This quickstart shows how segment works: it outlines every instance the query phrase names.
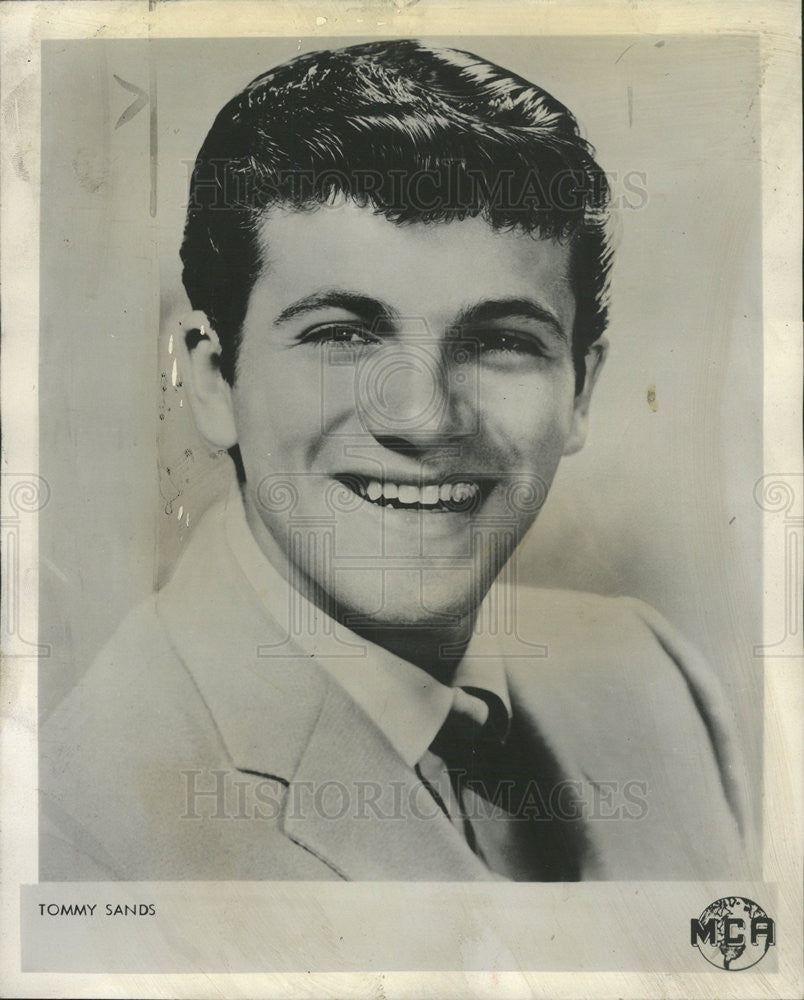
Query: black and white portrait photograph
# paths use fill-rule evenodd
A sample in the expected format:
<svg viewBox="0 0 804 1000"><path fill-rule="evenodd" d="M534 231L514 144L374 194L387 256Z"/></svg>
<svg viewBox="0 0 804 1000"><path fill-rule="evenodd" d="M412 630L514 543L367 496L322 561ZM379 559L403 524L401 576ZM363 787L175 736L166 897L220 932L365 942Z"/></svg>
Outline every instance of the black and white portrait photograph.
<svg viewBox="0 0 804 1000"><path fill-rule="evenodd" d="M779 695L800 648L800 454L767 441L794 408L775 367L794 387L801 359L768 354L768 327L784 330L790 302L772 283L795 261L769 262L768 134L791 156L762 89L773 58L760 29L645 28L540 30L534 4L455 24L425 4L275 10L219 4L151 4L109 33L85 3L86 22L36 22L38 73L12 91L18 109L38 87L37 284L31 400L14 403L14 427L30 407L33 464L4 468L4 570L24 595L3 604L9 664L28 670L30 816L17 907L23 973L86 973L81 995L96 996L90 974L456 972L698 973L707 984L677 995L713 996L732 970L796 977L780 941L801 901L790 880L801 853L796 823L778 837L801 758L786 722L801 688ZM449 995L548 995L523 980ZM34 174L21 144L2 166L23 190ZM4 303L14 360L23 355L14 288ZM185 31L181 8L216 8L207 26ZM291 995L267 983L224 995ZM611 996L661 995L635 980ZM152 983L135 996L187 995ZM35 523L35 576L24 568ZM428 995L418 979L393 995ZM610 995L590 978L576 993Z"/></svg>

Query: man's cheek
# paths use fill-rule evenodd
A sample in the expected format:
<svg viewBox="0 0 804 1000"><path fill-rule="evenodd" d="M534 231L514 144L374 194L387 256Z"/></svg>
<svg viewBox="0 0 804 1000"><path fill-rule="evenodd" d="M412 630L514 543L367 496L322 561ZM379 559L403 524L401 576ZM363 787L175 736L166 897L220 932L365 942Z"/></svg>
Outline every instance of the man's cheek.
<svg viewBox="0 0 804 1000"><path fill-rule="evenodd" d="M310 412L305 413L303 409L291 412L287 406L277 405L277 401L269 397L270 389L266 388L264 398L250 401L236 410L236 424L239 435L239 440L246 464L259 465L275 470L292 465L293 456L304 450L317 426ZM312 421L314 425L312 429L308 426Z"/></svg>
<svg viewBox="0 0 804 1000"><path fill-rule="evenodd" d="M507 514L527 523L534 518L545 502L561 457L565 437L560 426L555 425L535 427L524 425L517 429L507 428L494 434L492 456L484 471L498 479L500 488L500 500Z"/></svg>
<svg viewBox="0 0 804 1000"><path fill-rule="evenodd" d="M541 437L535 420L528 417L527 410L517 410L515 405L504 403L496 413L487 411L472 442L475 460L486 474L504 477L518 470L527 469L534 461L539 452L533 446Z"/></svg>

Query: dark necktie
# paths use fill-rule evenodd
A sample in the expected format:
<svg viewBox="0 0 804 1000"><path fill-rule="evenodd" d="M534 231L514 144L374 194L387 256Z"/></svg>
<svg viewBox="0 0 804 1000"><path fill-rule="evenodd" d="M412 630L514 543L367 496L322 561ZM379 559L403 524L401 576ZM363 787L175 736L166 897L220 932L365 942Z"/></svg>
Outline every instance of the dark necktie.
<svg viewBox="0 0 804 1000"><path fill-rule="evenodd" d="M452 709L429 749L447 768L456 802L460 804L464 834L470 848L494 870L518 881L578 880L584 840L581 817L554 816L546 806L562 776L556 760L535 729L526 726L515 714L507 734L507 713L499 697L476 687L455 690Z"/></svg>
<svg viewBox="0 0 804 1000"><path fill-rule="evenodd" d="M428 782L420 770L420 775L443 810L452 821L460 824L467 842L473 851L485 860L484 854L477 842L472 816L467 814L465 793L472 783L477 783L480 777L479 766L480 752L491 739L502 739L507 721L505 710L499 698L491 693L474 688L457 688L453 692L453 703L446 719L430 747L430 753L442 762L449 775L454 806L451 810L436 788ZM454 815L456 806L461 818Z"/></svg>

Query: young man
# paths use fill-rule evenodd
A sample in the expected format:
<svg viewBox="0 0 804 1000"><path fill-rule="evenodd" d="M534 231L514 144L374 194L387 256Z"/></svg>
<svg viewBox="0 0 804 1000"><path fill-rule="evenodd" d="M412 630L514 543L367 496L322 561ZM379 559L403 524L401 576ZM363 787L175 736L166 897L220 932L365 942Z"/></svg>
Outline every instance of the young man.
<svg viewBox="0 0 804 1000"><path fill-rule="evenodd" d="M742 875L741 814L727 714L706 666L654 611L636 601L516 587L514 549L538 516L561 458L584 444L590 400L604 360L610 249L607 183L571 113L543 90L471 54L404 41L371 43L300 57L259 77L221 110L195 162L182 256L190 310L182 321L177 360L200 432L235 460L239 484L199 525L169 584L126 622L43 734L43 815L55 832L43 841L42 878L205 879L496 879L713 878Z"/></svg>

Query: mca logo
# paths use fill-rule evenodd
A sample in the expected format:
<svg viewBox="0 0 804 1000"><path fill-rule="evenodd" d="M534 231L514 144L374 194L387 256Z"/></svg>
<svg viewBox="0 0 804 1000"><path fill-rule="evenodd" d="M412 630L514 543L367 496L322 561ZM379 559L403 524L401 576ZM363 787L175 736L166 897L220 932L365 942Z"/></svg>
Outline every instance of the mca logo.
<svg viewBox="0 0 804 1000"><path fill-rule="evenodd" d="M706 960L716 967L729 971L738 971L750 968L758 963L775 943L775 923L755 901L741 897L733 896L719 899L709 905L697 919L693 918L690 922L691 945L696 946Z"/></svg>

